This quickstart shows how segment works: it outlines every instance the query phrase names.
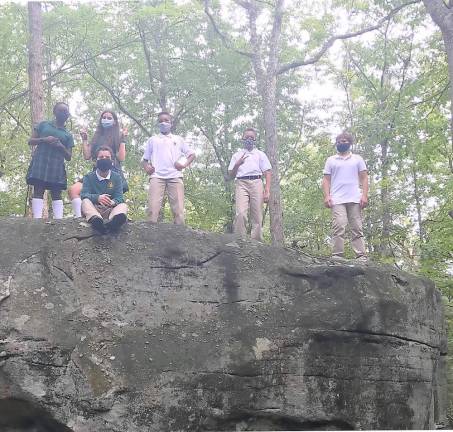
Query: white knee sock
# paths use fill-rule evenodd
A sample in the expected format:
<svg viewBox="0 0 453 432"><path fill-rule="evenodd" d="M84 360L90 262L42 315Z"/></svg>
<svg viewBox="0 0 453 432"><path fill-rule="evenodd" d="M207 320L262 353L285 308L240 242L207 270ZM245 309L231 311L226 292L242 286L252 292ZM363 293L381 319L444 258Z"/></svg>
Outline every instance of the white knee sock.
<svg viewBox="0 0 453 432"><path fill-rule="evenodd" d="M43 208L43 199L41 198L32 198L32 212L33 218L42 218Z"/></svg>
<svg viewBox="0 0 453 432"><path fill-rule="evenodd" d="M61 200L53 200L52 202L53 218L56 219L62 219L63 217L63 201Z"/></svg>
<svg viewBox="0 0 453 432"><path fill-rule="evenodd" d="M75 217L81 217L81 203L82 201L80 197L76 198L75 198L71 201L73 212Z"/></svg>

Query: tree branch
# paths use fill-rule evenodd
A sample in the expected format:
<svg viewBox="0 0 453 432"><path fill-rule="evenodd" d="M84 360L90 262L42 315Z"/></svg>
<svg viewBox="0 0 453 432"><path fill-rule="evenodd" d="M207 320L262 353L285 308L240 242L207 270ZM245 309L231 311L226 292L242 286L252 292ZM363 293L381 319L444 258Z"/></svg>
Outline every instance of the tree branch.
<svg viewBox="0 0 453 432"><path fill-rule="evenodd" d="M221 32L216 22L212 12L209 7L209 0L204 0L204 11L208 18L215 32L220 38L225 47L234 51L241 55L245 56L251 59L253 55L252 53L236 49L233 45L231 41Z"/></svg>
<svg viewBox="0 0 453 432"><path fill-rule="evenodd" d="M146 135L151 136L151 132L145 127L141 121L137 118L128 110L124 106L121 101L118 95L114 91L113 89L100 79L96 77L94 73L93 74L85 64L85 69L88 75L92 77L92 79L104 88L110 95L117 105L121 112L122 112L135 122Z"/></svg>
<svg viewBox="0 0 453 432"><path fill-rule="evenodd" d="M374 25L369 26L354 32L351 32L340 35L335 35L331 37L326 41L324 43L317 53L310 58L305 60L298 60L281 66L277 71L277 75L282 74L292 69L313 64L319 61L321 58L337 40L343 40L353 38L378 29L382 26L383 23L389 20L402 9L406 7L420 2L420 0L412 0L393 9L386 16L382 18Z"/></svg>

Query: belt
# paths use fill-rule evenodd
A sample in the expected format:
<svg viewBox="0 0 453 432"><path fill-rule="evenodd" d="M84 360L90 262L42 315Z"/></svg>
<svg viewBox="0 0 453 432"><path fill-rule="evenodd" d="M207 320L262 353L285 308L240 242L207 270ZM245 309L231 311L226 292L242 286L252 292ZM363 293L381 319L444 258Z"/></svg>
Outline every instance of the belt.
<svg viewBox="0 0 453 432"><path fill-rule="evenodd" d="M247 176L237 177L237 179L244 180L252 180L261 179L262 177L261 175L257 175L255 176Z"/></svg>

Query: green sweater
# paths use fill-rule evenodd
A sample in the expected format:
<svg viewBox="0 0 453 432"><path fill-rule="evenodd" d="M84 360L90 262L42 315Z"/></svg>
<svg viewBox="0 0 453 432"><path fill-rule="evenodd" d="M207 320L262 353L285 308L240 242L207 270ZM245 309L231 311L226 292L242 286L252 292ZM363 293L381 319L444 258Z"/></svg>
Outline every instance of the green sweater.
<svg viewBox="0 0 453 432"><path fill-rule="evenodd" d="M106 179L101 181L97 179L96 171L93 171L83 177L83 185L81 193L81 199L88 199L95 204L98 204L98 199L99 195L106 194L110 195L110 198L118 204L124 202L123 195L123 189L121 176L115 172L111 171L110 179Z"/></svg>

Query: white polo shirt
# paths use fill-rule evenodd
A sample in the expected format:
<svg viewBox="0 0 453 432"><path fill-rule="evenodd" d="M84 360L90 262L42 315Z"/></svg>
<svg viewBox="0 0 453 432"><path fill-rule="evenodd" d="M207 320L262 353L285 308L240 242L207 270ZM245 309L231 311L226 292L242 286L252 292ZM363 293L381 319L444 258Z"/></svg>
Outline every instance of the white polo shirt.
<svg viewBox="0 0 453 432"><path fill-rule="evenodd" d="M323 174L331 176L331 188L330 193L334 206L335 204L354 203L360 203L361 193L359 181L359 172L368 170L362 156L350 153L345 157L343 157L339 154L329 157L326 162L324 169Z"/></svg>
<svg viewBox="0 0 453 432"><path fill-rule="evenodd" d="M149 161L155 169L155 172L150 176L165 179L183 177L182 171L178 171L174 166L175 162L183 156L188 157L195 153L186 143L182 137L170 133L167 135L161 134L153 136L147 140L142 160Z"/></svg>
<svg viewBox="0 0 453 432"><path fill-rule="evenodd" d="M253 147L252 152L245 149L241 149L234 153L230 162L228 169L230 171L232 171L237 161L241 158L243 154L247 155L243 164L239 166L236 176L236 178L247 176L261 176L264 172L272 169L271 165L268 158L265 153Z"/></svg>

